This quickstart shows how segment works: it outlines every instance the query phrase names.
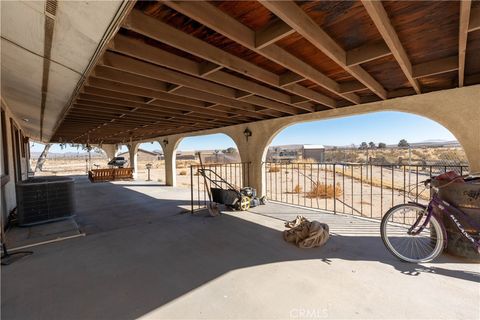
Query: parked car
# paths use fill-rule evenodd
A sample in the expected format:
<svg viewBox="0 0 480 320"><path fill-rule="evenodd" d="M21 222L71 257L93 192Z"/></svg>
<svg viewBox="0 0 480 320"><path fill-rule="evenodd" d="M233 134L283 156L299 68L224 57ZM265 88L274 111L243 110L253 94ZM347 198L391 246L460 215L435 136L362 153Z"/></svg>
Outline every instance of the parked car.
<svg viewBox="0 0 480 320"><path fill-rule="evenodd" d="M128 162L124 157L115 157L109 161L108 164L110 166L115 166L121 168Z"/></svg>

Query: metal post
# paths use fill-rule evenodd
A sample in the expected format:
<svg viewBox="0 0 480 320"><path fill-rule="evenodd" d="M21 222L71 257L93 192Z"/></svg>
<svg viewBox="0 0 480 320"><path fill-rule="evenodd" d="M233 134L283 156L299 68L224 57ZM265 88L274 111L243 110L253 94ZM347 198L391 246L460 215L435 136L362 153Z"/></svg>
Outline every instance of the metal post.
<svg viewBox="0 0 480 320"><path fill-rule="evenodd" d="M334 209L333 211L335 215L336 213L336 165L334 162L333 167L333 182L334 198Z"/></svg>
<svg viewBox="0 0 480 320"><path fill-rule="evenodd" d="M191 165L190 168L190 174L191 192L191 212L193 215L194 209L194 201L193 196L194 198L194 192L193 187L194 189L193 180L193 165Z"/></svg>
<svg viewBox="0 0 480 320"><path fill-rule="evenodd" d="M409 144L408 148L409 154L409 159L408 163L409 167L408 174L409 172L408 177L408 183L410 187L411 183L411 147Z"/></svg>

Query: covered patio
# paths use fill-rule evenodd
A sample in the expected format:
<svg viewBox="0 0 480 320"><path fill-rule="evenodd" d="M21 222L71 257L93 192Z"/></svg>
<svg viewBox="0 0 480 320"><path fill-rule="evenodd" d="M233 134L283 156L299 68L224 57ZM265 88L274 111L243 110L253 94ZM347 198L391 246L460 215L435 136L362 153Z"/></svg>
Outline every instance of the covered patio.
<svg viewBox="0 0 480 320"><path fill-rule="evenodd" d="M414 265L399 262L386 251L379 236L379 222L274 203L245 212L229 211L217 218L190 214L190 190L177 188L175 159L178 146L185 137L223 133L233 140L241 160L249 168L242 178L262 196L267 192L265 163L268 146L281 130L293 124L384 111L398 111L423 116L439 123L452 133L465 152L470 173L480 172L480 2L476 1L176 1L2 1L1 100L1 231L8 229L17 209L17 186L35 174L30 166L30 141L103 149L109 161L118 155L121 145L128 146L131 181L91 183L83 176L75 176L76 215L67 226L74 237L33 247L34 254L2 269L2 317L6 319L28 319L239 318L479 318L479 266L445 255L430 264ZM317 250L301 250L282 241L283 223L299 214L330 224L332 237L325 247ZM137 180L139 145L157 140L163 150L165 185ZM2 233L2 243L14 244Z"/></svg>
<svg viewBox="0 0 480 320"><path fill-rule="evenodd" d="M6 319L65 319L202 318L206 319L243 318L451 318L471 319L480 316L478 284L480 274L478 266L446 255L431 264L415 265L399 262L386 251L379 236L378 222L302 209L273 203L244 212L225 212L220 218L212 218L205 214L193 216L185 212L189 205L189 190L154 185L142 182L117 182L91 185L84 177L77 177L77 222L86 236L32 248L35 253L2 270L2 316ZM297 214L328 223L333 236L322 250L301 250L282 240L283 221L295 218ZM426 307L435 300L435 308Z"/></svg>

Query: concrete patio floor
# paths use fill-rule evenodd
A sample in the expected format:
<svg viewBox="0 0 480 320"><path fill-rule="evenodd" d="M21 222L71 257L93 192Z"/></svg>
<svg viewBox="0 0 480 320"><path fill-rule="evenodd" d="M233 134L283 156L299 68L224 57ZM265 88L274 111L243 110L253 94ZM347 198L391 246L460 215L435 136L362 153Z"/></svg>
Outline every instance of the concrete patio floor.
<svg viewBox="0 0 480 320"><path fill-rule="evenodd" d="M76 177L77 211L76 221L86 236L33 248L34 254L1 269L1 319L126 319L143 318L154 319L193 318L218 319L287 319L345 318L480 319L480 266L445 255L430 264L416 265L399 262L387 252L379 236L378 223L351 217L327 214L273 203L253 209L249 212L227 212L219 217L193 216L184 212L189 208L189 190L159 186L155 183L125 182L91 184L83 177ZM298 214L329 223L332 236L324 248L302 250L284 242L281 234L284 220L292 219Z"/></svg>

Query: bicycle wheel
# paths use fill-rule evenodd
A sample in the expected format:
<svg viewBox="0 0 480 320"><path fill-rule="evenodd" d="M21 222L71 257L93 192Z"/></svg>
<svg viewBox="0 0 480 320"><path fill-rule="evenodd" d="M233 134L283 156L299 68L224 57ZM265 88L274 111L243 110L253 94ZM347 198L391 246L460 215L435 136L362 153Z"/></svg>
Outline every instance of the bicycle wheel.
<svg viewBox="0 0 480 320"><path fill-rule="evenodd" d="M408 232L414 224L416 232L425 221L427 214L425 207L417 204L403 204L391 208L384 216L381 223L381 236L384 243L388 250L395 256L401 260L414 263L427 262L432 260L440 254L444 247L444 235L441 225L433 215L429 222L421 232L417 233Z"/></svg>

